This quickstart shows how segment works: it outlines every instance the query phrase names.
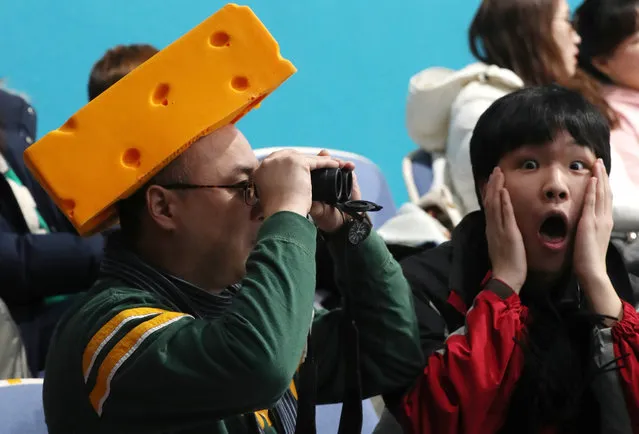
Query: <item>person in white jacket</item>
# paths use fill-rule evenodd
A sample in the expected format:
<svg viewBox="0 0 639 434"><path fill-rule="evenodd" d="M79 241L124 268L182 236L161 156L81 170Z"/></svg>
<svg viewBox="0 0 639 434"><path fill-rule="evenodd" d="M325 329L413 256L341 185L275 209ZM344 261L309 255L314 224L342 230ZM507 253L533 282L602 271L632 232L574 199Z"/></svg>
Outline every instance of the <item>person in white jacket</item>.
<svg viewBox="0 0 639 434"><path fill-rule="evenodd" d="M409 136L424 150L434 155L435 159L446 159L445 175L437 174L436 179L443 179L444 185L437 185L439 189L449 189L461 216L479 209L474 185L469 152L470 139L477 120L492 103L504 95L526 86L567 82L576 71L579 37L572 27L568 3L564 0L483 0L469 29L470 52L480 61L458 71L438 67L426 69L411 78L406 113L406 120Z"/></svg>

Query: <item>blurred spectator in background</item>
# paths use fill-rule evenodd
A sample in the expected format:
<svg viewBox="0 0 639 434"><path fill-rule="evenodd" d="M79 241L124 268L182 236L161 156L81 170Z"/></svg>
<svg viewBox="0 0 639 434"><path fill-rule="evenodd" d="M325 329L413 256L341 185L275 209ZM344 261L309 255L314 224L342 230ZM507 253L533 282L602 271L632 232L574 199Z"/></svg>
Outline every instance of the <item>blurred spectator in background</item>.
<svg viewBox="0 0 639 434"><path fill-rule="evenodd" d="M88 97L90 101L95 98L127 74L157 53L159 49L147 44L132 44L130 45L119 45L112 48L107 51L100 60L98 60L92 68L88 84Z"/></svg>
<svg viewBox="0 0 639 434"><path fill-rule="evenodd" d="M579 61L582 68L599 82L599 90L608 103L607 108L614 116L611 135L611 144L613 160L610 180L614 197L615 242L622 248L630 269L635 274L639 273L639 243L634 243L639 226L639 23L639 0L586 0L577 10L575 16L575 25L582 39Z"/></svg>
<svg viewBox="0 0 639 434"><path fill-rule="evenodd" d="M571 25L569 7L566 0L484 0L474 18L469 30L470 50L479 61L457 72L437 67L424 70L410 79L407 109L407 126L410 137L424 150L447 160L444 185L434 187L444 190L437 195L452 198L463 215L479 208L470 164L469 145L472 132L480 115L498 98L525 86L567 82L576 70L579 37Z"/></svg>
<svg viewBox="0 0 639 434"><path fill-rule="evenodd" d="M22 97L5 89L0 89L0 117L2 124L3 143L0 154L0 209L0 296L6 303L21 332L26 347L30 370L34 375L43 370L50 337L58 319L71 301L63 295L76 293L89 288L96 277L103 246L103 238L99 235L88 238L79 237L73 227L27 170L23 160L23 152L36 138L36 115L32 106Z"/></svg>
<svg viewBox="0 0 639 434"><path fill-rule="evenodd" d="M27 363L26 352L19 330L14 321L5 303L0 299L0 380L19 378L27 378L32 376Z"/></svg>
<svg viewBox="0 0 639 434"><path fill-rule="evenodd" d="M18 328L6 304L0 298L0 380L15 378L26 378L31 376L26 356L26 351ZM0 149L5 149L4 139L4 135L0 130ZM1 121L0 119L0 125L3 125Z"/></svg>
<svg viewBox="0 0 639 434"><path fill-rule="evenodd" d="M103 236L97 235L87 238L80 237L70 223L31 175L24 165L22 153L36 139L36 113L32 106L22 97L5 89L0 89L0 114L2 132L5 139L0 153L0 171L4 176L0 177L0 284L0 296L7 304L22 333L31 371L34 375L45 369L44 363L51 335L58 319L72 301L68 295L83 291L90 287L96 278L103 247ZM156 53L157 49L149 45L116 46L108 51L92 68L88 86L89 99L93 99L122 77Z"/></svg>

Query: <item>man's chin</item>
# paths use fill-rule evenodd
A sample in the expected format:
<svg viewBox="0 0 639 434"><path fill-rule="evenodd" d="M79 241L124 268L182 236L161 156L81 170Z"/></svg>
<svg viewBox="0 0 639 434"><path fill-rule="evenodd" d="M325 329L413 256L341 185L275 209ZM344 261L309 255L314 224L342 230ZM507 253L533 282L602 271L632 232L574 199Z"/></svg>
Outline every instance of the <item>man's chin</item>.
<svg viewBox="0 0 639 434"><path fill-rule="evenodd" d="M239 284L246 277L247 273L247 270L246 261L242 266L238 267L234 276L234 283L232 284Z"/></svg>
<svg viewBox="0 0 639 434"><path fill-rule="evenodd" d="M529 267L528 276L528 280L535 282L538 284L548 284L552 285L562 279L571 268L569 261L566 261L562 264L553 263L539 264L534 267Z"/></svg>
<svg viewBox="0 0 639 434"><path fill-rule="evenodd" d="M566 251L549 253L539 252L536 258L527 257L528 269L530 273L532 271L538 274L542 274L555 275L564 273L569 268L572 266L572 249L567 249Z"/></svg>

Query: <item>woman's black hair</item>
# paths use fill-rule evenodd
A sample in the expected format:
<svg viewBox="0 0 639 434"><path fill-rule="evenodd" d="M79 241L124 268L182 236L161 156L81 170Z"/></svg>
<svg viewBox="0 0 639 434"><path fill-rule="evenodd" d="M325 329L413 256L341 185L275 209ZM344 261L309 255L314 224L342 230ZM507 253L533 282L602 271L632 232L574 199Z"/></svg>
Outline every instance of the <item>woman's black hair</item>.
<svg viewBox="0 0 639 434"><path fill-rule="evenodd" d="M612 55L619 45L639 29L639 0L585 0L575 13L574 25L582 40L580 45L579 58L580 67L601 82L611 84L611 79L593 65L593 58Z"/></svg>
<svg viewBox="0 0 639 434"><path fill-rule="evenodd" d="M610 174L610 128L605 116L579 93L557 85L524 88L509 94L495 101L480 117L475 127L470 144L470 155L477 196L481 204L481 188L499 162L506 154L526 145L543 145L549 143L561 132L568 132L577 143L592 150L595 155L603 160L606 170Z"/></svg>

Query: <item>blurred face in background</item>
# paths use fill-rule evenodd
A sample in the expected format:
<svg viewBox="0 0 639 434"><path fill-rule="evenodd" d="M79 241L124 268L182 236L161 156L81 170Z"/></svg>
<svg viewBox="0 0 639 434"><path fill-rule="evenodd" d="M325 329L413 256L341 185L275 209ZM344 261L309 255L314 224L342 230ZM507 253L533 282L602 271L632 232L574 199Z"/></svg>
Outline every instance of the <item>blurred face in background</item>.
<svg viewBox="0 0 639 434"><path fill-rule="evenodd" d="M637 90L639 90L639 31L636 31L620 43L609 55L599 56L593 59L593 63L598 69L609 77L611 81L617 85Z"/></svg>
<svg viewBox="0 0 639 434"><path fill-rule="evenodd" d="M555 15L552 22L552 34L556 45L561 55L563 66L568 77L573 76L576 72L579 50L579 45L582 40L572 25L569 6L566 0L557 0Z"/></svg>
<svg viewBox="0 0 639 434"><path fill-rule="evenodd" d="M575 25L582 38L580 61L581 67L603 83L639 90L639 0L584 0L575 13Z"/></svg>
<svg viewBox="0 0 639 434"><path fill-rule="evenodd" d="M566 0L483 0L471 24L469 31L470 50L477 59L489 65L495 65L515 72L527 86L537 86L566 81L575 74L580 40L571 23L569 6Z"/></svg>

